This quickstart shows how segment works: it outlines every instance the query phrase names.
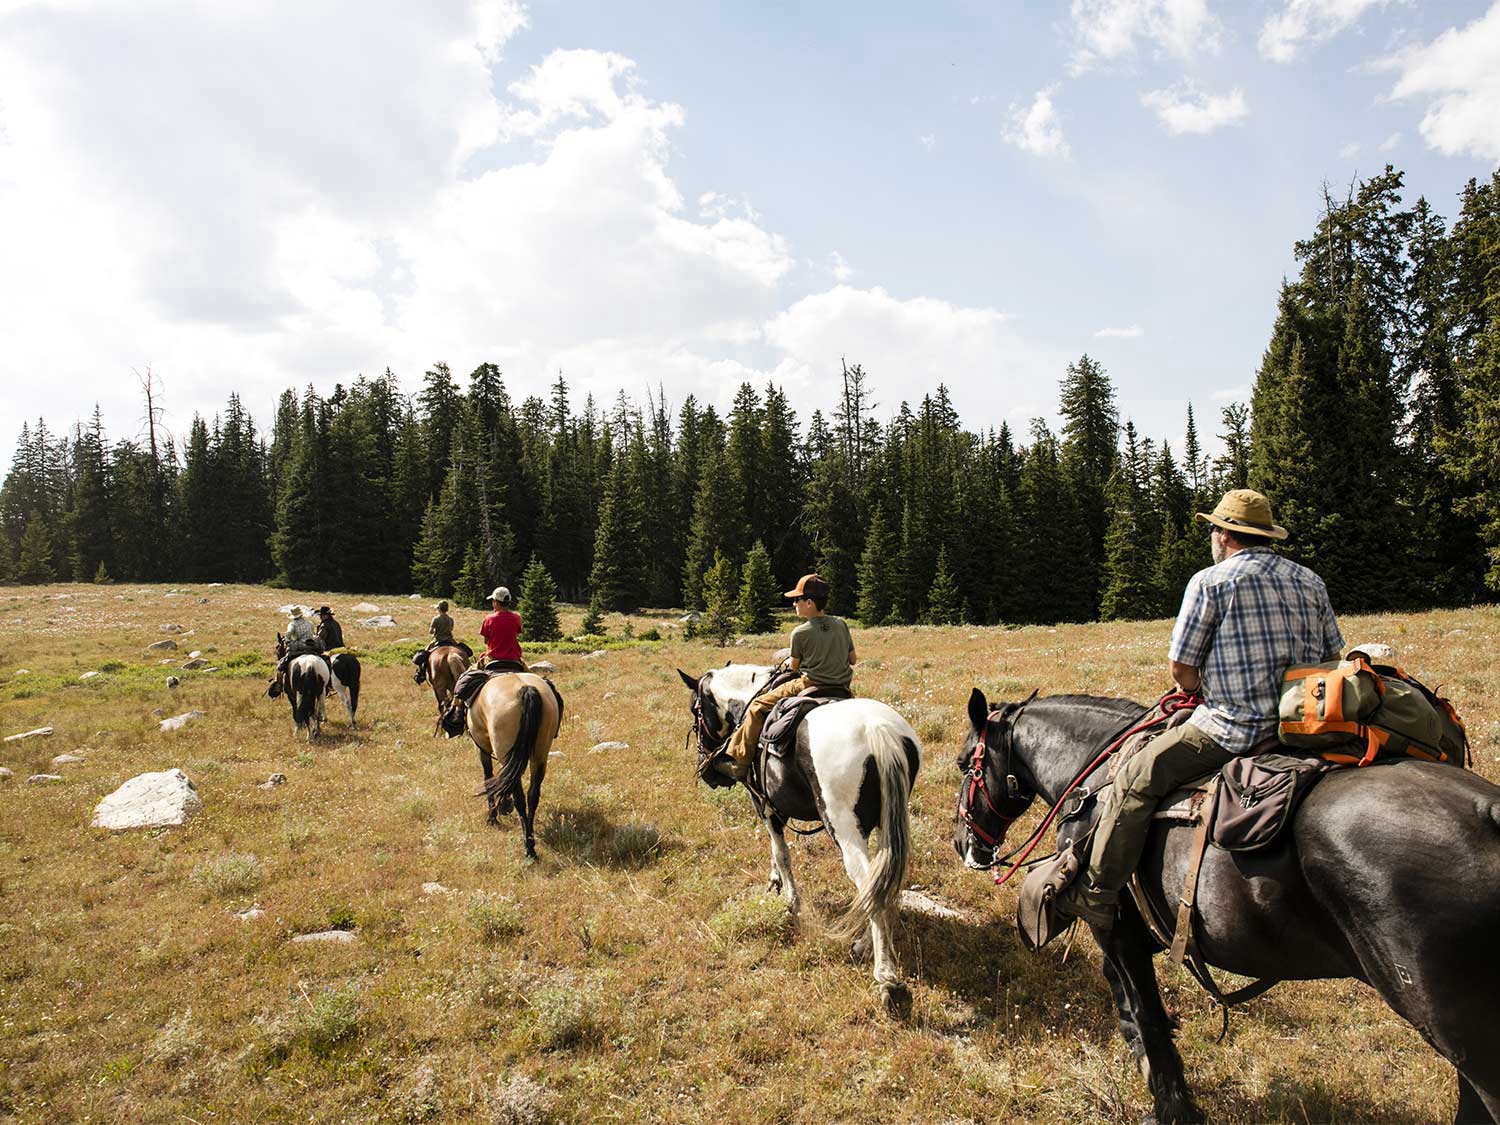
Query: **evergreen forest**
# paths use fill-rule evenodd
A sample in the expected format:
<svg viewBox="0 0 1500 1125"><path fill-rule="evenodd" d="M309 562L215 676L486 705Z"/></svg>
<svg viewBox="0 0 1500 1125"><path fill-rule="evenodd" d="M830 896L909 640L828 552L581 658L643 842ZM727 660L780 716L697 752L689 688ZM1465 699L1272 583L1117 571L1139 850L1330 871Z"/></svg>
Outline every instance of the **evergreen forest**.
<svg viewBox="0 0 1500 1125"><path fill-rule="evenodd" d="M1326 189L1316 225L1294 248L1297 271L1272 295L1278 313L1249 399L1202 419L1184 402L1185 439L1179 449L1138 432L1102 365L1084 354L1060 373L1058 431L1038 419L1025 431L967 428L942 384L914 403L876 404L859 363L830 371L839 394L832 411L803 413L777 386L742 385L725 414L698 401L575 401L562 374L544 393L515 398L497 366L483 363L462 380L438 362L408 396L390 371L331 390L283 391L266 434L234 393L214 419L195 418L183 442L161 428L157 384L143 379L147 423L140 436L111 440L99 414L60 430L39 419L23 426L0 496L0 581L272 581L298 588L452 594L471 606L498 582L519 588L526 570L555 584L556 597L614 610L733 601L739 619L769 626L776 593L815 568L834 585L829 609L870 623L1021 623L1171 616L1188 577L1209 562L1207 531L1191 518L1231 486L1262 489L1292 536L1282 549L1321 573L1340 612L1473 603L1500 591L1500 174L1463 186L1451 224L1423 199L1403 201L1403 175L1390 167L1336 195Z"/></svg>

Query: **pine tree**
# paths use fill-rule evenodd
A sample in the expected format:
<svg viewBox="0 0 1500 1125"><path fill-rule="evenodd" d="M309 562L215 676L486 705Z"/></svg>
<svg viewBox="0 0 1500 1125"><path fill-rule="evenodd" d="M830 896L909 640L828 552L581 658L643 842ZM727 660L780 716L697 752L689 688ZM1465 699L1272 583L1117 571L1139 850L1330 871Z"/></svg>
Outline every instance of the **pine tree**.
<svg viewBox="0 0 1500 1125"><path fill-rule="evenodd" d="M98 564L92 579L93 583L99 585L111 584L112 580L102 559Z"/></svg>
<svg viewBox="0 0 1500 1125"><path fill-rule="evenodd" d="M605 609L629 613L640 606L645 590L646 561L642 534L644 515L639 486L627 451L622 450L611 469L600 509L590 581L592 596Z"/></svg>
<svg viewBox="0 0 1500 1125"><path fill-rule="evenodd" d="M771 567L770 555L761 541L757 541L747 554L743 569L738 602L738 624L741 631L750 634L761 634L772 631L775 625L774 607L778 601L778 589Z"/></svg>
<svg viewBox="0 0 1500 1125"><path fill-rule="evenodd" d="M1105 492L1115 465L1119 426L1112 384L1102 366L1085 354L1075 363L1069 365L1061 386L1059 412L1064 420L1060 452L1062 469L1086 533L1085 552L1081 560L1081 598L1084 620L1096 616L1099 605L1106 529L1109 521Z"/></svg>
<svg viewBox="0 0 1500 1125"><path fill-rule="evenodd" d="M562 635L556 608L556 587L551 575L540 559L533 557L523 574L518 611L522 619L522 640L534 642L547 642L560 639Z"/></svg>
<svg viewBox="0 0 1500 1125"><path fill-rule="evenodd" d="M582 634L603 636L607 633L603 617L606 608L603 604L601 599L596 596L590 599L585 616L580 626Z"/></svg>
<svg viewBox="0 0 1500 1125"><path fill-rule="evenodd" d="M478 547L471 543L464 552L462 565L454 583L454 600L469 609L484 609L489 605L487 595L495 587Z"/></svg>
<svg viewBox="0 0 1500 1125"><path fill-rule="evenodd" d="M877 504L867 533L865 549L860 561L858 573L858 595L856 615L865 626L874 626L886 623L893 613L895 599L892 578L892 570L899 545L888 526L883 505Z"/></svg>
<svg viewBox="0 0 1500 1125"><path fill-rule="evenodd" d="M690 541L684 566L684 598L689 609L706 606L705 574L718 554L724 554L727 565L737 571L739 562L738 545L743 541L744 529L742 499L732 465L726 453L714 450L705 457L701 482L697 493Z"/></svg>
<svg viewBox="0 0 1500 1125"><path fill-rule="evenodd" d="M1154 536L1144 516L1146 499L1141 476L1140 456L1133 424L1126 424L1126 454L1118 460L1106 494L1112 518L1105 540L1104 588L1102 593L1100 615L1103 620L1138 619L1153 616L1157 602L1157 591L1153 567L1159 536Z"/></svg>
<svg viewBox="0 0 1500 1125"><path fill-rule="evenodd" d="M15 579L24 584L41 584L53 581L56 577L52 562L53 549L51 535L46 526L40 519L33 519L27 525L20 541L19 556L15 570Z"/></svg>
<svg viewBox="0 0 1500 1125"><path fill-rule="evenodd" d="M706 608L697 629L699 633L714 639L723 648L734 633L736 610L736 594L735 567L722 551L716 551L713 564L703 576L703 595Z"/></svg>
<svg viewBox="0 0 1500 1125"><path fill-rule="evenodd" d="M966 616L959 589L948 567L946 547L941 547L937 558L935 575L927 593L927 609L926 616L929 623L937 625L950 625L962 623Z"/></svg>

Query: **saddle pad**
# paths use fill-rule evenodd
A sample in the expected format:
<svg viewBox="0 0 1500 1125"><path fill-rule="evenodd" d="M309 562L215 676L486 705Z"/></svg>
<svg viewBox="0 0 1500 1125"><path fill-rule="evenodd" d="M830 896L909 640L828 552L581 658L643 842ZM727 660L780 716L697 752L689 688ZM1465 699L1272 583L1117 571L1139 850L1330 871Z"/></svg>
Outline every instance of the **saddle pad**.
<svg viewBox="0 0 1500 1125"><path fill-rule="evenodd" d="M831 698L823 698L795 695L778 701L768 715L762 728L760 744L767 753L777 756L789 756L794 752L797 728L808 713L815 708L838 700Z"/></svg>

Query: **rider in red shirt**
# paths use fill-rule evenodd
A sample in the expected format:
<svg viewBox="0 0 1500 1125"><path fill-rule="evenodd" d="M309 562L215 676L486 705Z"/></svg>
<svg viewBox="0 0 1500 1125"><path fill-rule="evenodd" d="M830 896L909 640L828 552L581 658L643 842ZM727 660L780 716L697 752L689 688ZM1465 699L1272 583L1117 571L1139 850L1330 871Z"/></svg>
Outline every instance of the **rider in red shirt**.
<svg viewBox="0 0 1500 1125"><path fill-rule="evenodd" d="M521 627L521 617L510 608L512 602L511 593L502 586L494 589L489 597L495 610L483 620L480 632L486 643L486 667L500 662L503 668L507 663L517 670L526 670L518 640Z"/></svg>

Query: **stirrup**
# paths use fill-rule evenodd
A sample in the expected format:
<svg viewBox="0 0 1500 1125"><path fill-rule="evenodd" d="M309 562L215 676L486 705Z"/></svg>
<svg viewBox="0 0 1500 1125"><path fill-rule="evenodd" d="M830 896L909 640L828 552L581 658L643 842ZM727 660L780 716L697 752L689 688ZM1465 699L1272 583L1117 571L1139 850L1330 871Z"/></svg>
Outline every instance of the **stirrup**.
<svg viewBox="0 0 1500 1125"><path fill-rule="evenodd" d="M698 778L711 788L731 787L743 779L735 776L732 764L728 757L723 752L702 758L697 767Z"/></svg>
<svg viewBox="0 0 1500 1125"><path fill-rule="evenodd" d="M449 739L462 735L466 730L466 707L461 704L455 703L444 712L439 721L440 726Z"/></svg>

